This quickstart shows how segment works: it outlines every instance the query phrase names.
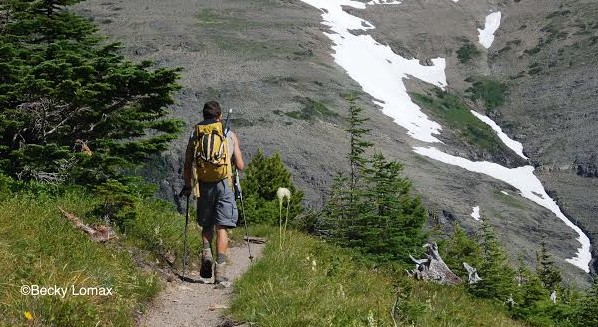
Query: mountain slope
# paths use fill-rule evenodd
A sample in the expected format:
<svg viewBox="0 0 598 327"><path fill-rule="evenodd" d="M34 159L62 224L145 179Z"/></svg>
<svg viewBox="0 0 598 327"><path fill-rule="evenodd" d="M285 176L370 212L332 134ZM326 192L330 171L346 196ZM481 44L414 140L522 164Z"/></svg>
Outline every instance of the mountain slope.
<svg viewBox="0 0 598 327"><path fill-rule="evenodd" d="M333 60L330 42L323 33L329 30L321 24L320 11L302 2L266 0L256 1L112 1L87 0L76 9L93 18L113 40L127 41L123 52L135 60L152 59L165 66L184 66L183 87L173 113L189 122L187 130L199 119L199 108L206 100L217 99L227 108L237 109L233 123L249 156L261 147L268 153L279 151L312 205L320 205L332 175L344 165L347 142L341 117L346 115L345 93L361 94L360 104L371 118L372 140L386 156L405 162L405 172L439 221L445 223L456 220L472 229L478 229L479 223L469 216L474 206L481 205L481 215L494 225L515 259L520 254L533 263L538 242L544 235L551 239L549 247L568 280L575 284L586 284L587 275L563 260L575 256L578 247L577 234L548 210L517 195L516 189L495 179L423 157L413 152L412 147L421 145L379 110L370 97ZM570 14L545 18L557 11L570 10L573 23L593 4L580 1L567 3L572 9L559 8L559 2L546 1L536 2L489 1L480 3L422 0L387 6L368 6L366 10L344 9L377 27L369 32L379 42L389 44L396 53L428 65L437 57L446 58L447 91L461 96L471 84L467 77L490 76L507 84L509 92L505 104L488 113L513 137L522 142L530 162L542 168L537 174L549 191L561 203L566 213L594 238L598 231L598 223L592 220L597 210L595 206L596 178L578 177L575 170L590 171L595 140L589 132L592 124L591 95L593 77L586 68L592 58L577 60L593 48L581 45L565 58L549 69L515 78L520 71L539 61L544 66L546 56L563 41L557 38L534 53L538 38L553 32L541 29L543 24ZM180 162L184 137L162 158L155 159L155 168L147 172L148 177L161 185L163 197L172 198L181 186ZM445 127L441 136L449 152L475 160L490 159L515 167L522 163L515 154L497 155L451 136L451 129ZM503 12L503 18L493 46L487 51L477 44L477 28L482 28L489 10ZM467 64L459 60L457 52L465 43L466 39L482 53ZM430 92L430 85L411 78L406 82L410 91L421 93ZM574 99L571 112L545 104L568 98ZM567 42L594 36L592 16L584 24L592 34L571 35ZM485 109L480 103L464 99L465 103L481 111ZM565 124L567 133L557 133ZM554 81L562 84L555 92ZM586 118L575 123L572 117ZM527 21L530 28L519 29Z"/></svg>

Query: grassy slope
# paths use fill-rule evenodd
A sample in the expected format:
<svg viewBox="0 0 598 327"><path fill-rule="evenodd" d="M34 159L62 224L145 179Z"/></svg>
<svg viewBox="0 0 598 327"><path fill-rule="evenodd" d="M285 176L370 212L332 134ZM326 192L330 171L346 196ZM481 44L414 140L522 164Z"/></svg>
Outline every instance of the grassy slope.
<svg viewBox="0 0 598 327"><path fill-rule="evenodd" d="M445 126L456 133L457 139L465 144L476 146L479 149L493 153L503 150L504 146L498 137L490 127L474 116L462 101L456 96L438 90L435 95L430 94L410 93L414 102L426 109Z"/></svg>
<svg viewBox="0 0 598 327"><path fill-rule="evenodd" d="M272 239L265 250L264 255L236 284L236 295L231 307L231 313L237 319L253 322L260 326L392 326L393 322L390 313L398 294L400 299L397 306L397 323L402 326L523 326L523 324L509 319L500 307L485 301L470 298L461 287L447 287L431 283L415 282L405 276L403 272L392 273L383 269L373 269L365 263L356 262L349 251L335 247L301 233L289 232L281 250L276 233L271 233Z"/></svg>
<svg viewBox="0 0 598 327"><path fill-rule="evenodd" d="M129 245L135 244L142 248L153 250L157 259L164 252L182 248L182 233L184 220L174 211L154 203L138 204L138 219L128 225L129 234L120 236L120 240L101 245L91 241L59 213L58 206L83 218L99 202L83 193L73 191L57 197L51 197L46 195L12 194L0 202L0 257L2 261L0 273L0 326L27 325L23 313L28 310L33 316L32 325L78 326L114 326L131 325L134 321L133 311L140 309L143 303L157 294L160 288L159 278L153 273L144 273L135 265L133 257ZM70 290L64 298L57 296L25 296L20 293L21 285L31 285L69 287L112 287L114 296L72 296ZM190 235L190 247L198 248L197 236Z"/></svg>
<svg viewBox="0 0 598 327"><path fill-rule="evenodd" d="M83 218L98 202L82 193L73 191L57 197L19 193L0 201L0 256L4 259L0 269L0 276L4 277L0 285L0 326L28 325L23 315L27 310L33 314L32 325L83 326L124 326L134 324L133 312L142 308L144 302L156 295L160 288L159 280L154 274L141 272L135 264L130 249L131 244L150 251L155 261L168 252L177 254L179 265L182 245L183 217L162 203L143 202L136 207L137 218L126 225L127 232L118 240L102 245L92 242L61 215L57 208L61 207ZM521 325L507 318L502 309L488 302L472 299L459 287L445 287L429 283L415 282L405 277L403 272L392 273L384 269L372 269L370 264L354 260L352 252L335 247L303 234L290 231L281 249L277 236L279 232L257 227L253 231L272 238L263 256L236 285L236 295L230 311L236 318L256 323L260 326L392 326L391 310L399 294L396 318L401 325L432 326L516 326ZM115 295L109 296L27 296L20 295L20 286L33 284L44 286L113 287ZM199 249L197 233L189 232L189 249ZM238 230L233 237L238 238L244 231Z"/></svg>

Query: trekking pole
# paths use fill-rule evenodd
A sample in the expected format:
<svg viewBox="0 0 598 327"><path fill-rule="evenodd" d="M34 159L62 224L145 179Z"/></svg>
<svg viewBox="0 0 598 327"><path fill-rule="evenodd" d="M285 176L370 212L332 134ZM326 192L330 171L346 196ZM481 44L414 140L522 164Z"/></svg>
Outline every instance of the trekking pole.
<svg viewBox="0 0 598 327"><path fill-rule="evenodd" d="M189 201L190 197L191 196L187 195L186 208L186 216L184 232L184 246L183 265L183 272L182 270L183 281L185 278L186 261L187 251L187 231L188 227L189 211Z"/></svg>
<svg viewBox="0 0 598 327"><path fill-rule="evenodd" d="M235 169L235 176L234 185L235 198L240 200L241 204L241 215L243 219L245 228L245 237L248 247L249 257L251 263L253 258L250 245L248 231L248 226L244 211L244 205L241 187L239 177L238 171L239 170ZM229 109L226 120L225 125L225 138L230 130L230 125L229 121L233 110Z"/></svg>
<svg viewBox="0 0 598 327"><path fill-rule="evenodd" d="M229 123L230 117L232 114L232 109L228 109L230 110L228 111L224 126L224 134L225 138L230 130L230 128Z"/></svg>
<svg viewBox="0 0 598 327"><path fill-rule="evenodd" d="M241 187L240 184L238 170L235 170L235 180L234 185L236 196L240 201L241 203L241 209L242 217L244 222L245 230L245 238L247 243L249 255L250 262L252 262L253 258L251 251L250 242L248 232L248 227L247 220L244 213L244 205Z"/></svg>

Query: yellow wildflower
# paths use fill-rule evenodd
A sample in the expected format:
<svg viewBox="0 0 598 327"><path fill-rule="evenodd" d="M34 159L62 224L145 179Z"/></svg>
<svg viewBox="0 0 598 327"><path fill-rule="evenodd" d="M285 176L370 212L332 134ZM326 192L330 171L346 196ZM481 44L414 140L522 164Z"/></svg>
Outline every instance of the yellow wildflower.
<svg viewBox="0 0 598 327"><path fill-rule="evenodd" d="M25 311L24 313L24 317L28 320L32 320L33 318L33 316L29 311Z"/></svg>

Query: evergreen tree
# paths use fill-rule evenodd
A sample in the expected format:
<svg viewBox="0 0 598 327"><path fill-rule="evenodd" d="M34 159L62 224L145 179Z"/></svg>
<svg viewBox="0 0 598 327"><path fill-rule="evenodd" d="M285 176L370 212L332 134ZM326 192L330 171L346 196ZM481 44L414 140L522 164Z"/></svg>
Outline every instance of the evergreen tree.
<svg viewBox="0 0 598 327"><path fill-rule="evenodd" d="M509 306L510 312L514 318L525 320L534 325L546 326L555 324L546 309L554 304L549 299L549 292L543 286L538 276L527 268L520 259L517 277L519 281L518 285L514 290L515 292L512 296L514 300L514 304Z"/></svg>
<svg viewBox="0 0 598 327"><path fill-rule="evenodd" d="M509 266L507 253L502 247L494 232L491 228L488 222L484 219L482 230L482 240L483 260L478 270L478 272L482 280L475 284L469 285L469 290L475 295L483 298L496 299L502 302L506 301L510 297L514 294L514 287L515 271Z"/></svg>
<svg viewBox="0 0 598 327"><path fill-rule="evenodd" d="M547 250L546 240L543 238L540 245L541 245L540 252L536 253L537 263L537 273L542 283L547 290L552 291L557 289L562 280L562 277L555 265L554 259L550 255Z"/></svg>
<svg viewBox="0 0 598 327"><path fill-rule="evenodd" d="M343 174L339 172L334 178L329 194L329 197L321 217L317 222L316 227L317 232L332 239L347 239L345 234L347 226L346 224L351 214L351 189L349 185L349 178Z"/></svg>
<svg viewBox="0 0 598 327"><path fill-rule="evenodd" d="M427 212L421 203L420 199L410 194L412 183L400 175L404 167L399 163L394 161L389 162L380 154L375 154L371 162L371 173L364 176L367 182L367 188L364 192L362 198L359 202L360 206L357 216L357 222L356 235L361 244L362 250L378 261L397 261L410 262L409 254L416 254L420 252L426 238L423 227L427 219Z"/></svg>
<svg viewBox="0 0 598 327"><path fill-rule="evenodd" d="M7 14L0 37L0 159L0 170L13 177L24 180L34 179L56 181L64 180L93 185L107 181L112 178L123 179L124 169L135 167L150 155L164 151L181 130L181 122L167 117L169 113L165 106L173 103L172 92L177 89L178 69L153 68L150 62L132 64L116 53L118 44L103 44L94 27L89 21L64 10L64 6L80 2L76 0L35 1L31 0L10 0L0 4L0 12Z"/></svg>
<svg viewBox="0 0 598 327"><path fill-rule="evenodd" d="M477 269L481 266L483 259L482 248L473 237L470 237L462 227L456 222L453 225L453 232L450 237L439 244L439 248L441 249L441 256L449 268L456 274L466 280L468 279L468 274L462 263L466 262Z"/></svg>
<svg viewBox="0 0 598 327"><path fill-rule="evenodd" d="M321 222L323 228L332 241L340 245L356 249L378 262L409 262L408 255L420 253L426 237L423 228L427 218L427 214L419 198L410 195L411 183L400 175L403 167L400 163L386 160L380 153L370 158L366 157L366 149L373 144L364 140L364 136L369 130L361 127L367 119L360 117L362 110L351 101L349 122L350 148L347 157L351 176L346 177L341 174L335 179Z"/></svg>
<svg viewBox="0 0 598 327"><path fill-rule="evenodd" d="M276 194L278 187L288 188L291 192L289 214L289 220L295 217L302 212L302 208L301 203L303 199L303 192L299 190L294 186L290 173L285 166L280 155L277 153L267 158L261 150L258 151L245 170L244 179L241 181L245 204L245 213L248 221L255 223L268 223L274 225L278 225L279 213L279 203Z"/></svg>
<svg viewBox="0 0 598 327"><path fill-rule="evenodd" d="M372 143L364 140L364 136L371 130L363 128L363 123L369 119L360 117L363 109L356 105L353 99L348 102L350 103L349 112L349 124L350 126L347 130L350 136L350 150L347 156L350 167L350 189L355 191L359 179L365 169L368 162L364 155L366 149L372 146Z"/></svg>
<svg viewBox="0 0 598 327"><path fill-rule="evenodd" d="M543 286L542 282L537 274L535 274L531 271L521 262L520 262L517 274L520 286L518 294L515 299L521 308L529 310L533 306L539 301L549 301L550 294Z"/></svg>
<svg viewBox="0 0 598 327"><path fill-rule="evenodd" d="M576 318L577 326L598 326L598 276L594 275L594 279L593 284L587 295L581 299L580 304L578 307L578 312L575 318Z"/></svg>

